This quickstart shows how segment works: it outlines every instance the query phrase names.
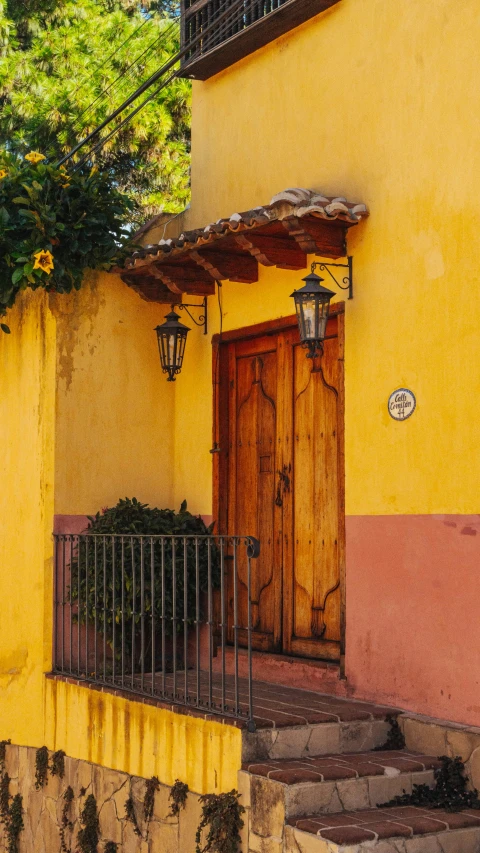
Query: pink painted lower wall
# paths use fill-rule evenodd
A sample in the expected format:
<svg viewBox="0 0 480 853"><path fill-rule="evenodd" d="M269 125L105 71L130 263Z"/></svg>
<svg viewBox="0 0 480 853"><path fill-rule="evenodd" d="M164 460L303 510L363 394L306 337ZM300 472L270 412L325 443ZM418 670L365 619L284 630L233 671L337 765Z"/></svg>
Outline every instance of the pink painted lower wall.
<svg viewBox="0 0 480 853"><path fill-rule="evenodd" d="M84 515L54 515L54 534L69 534L71 533L78 534L85 532L88 526L88 516Z"/></svg>
<svg viewBox="0 0 480 853"><path fill-rule="evenodd" d="M346 518L347 552L346 682L313 684L311 689L374 700L415 712L480 727L480 515L408 515L404 516L350 516ZM55 516L55 533L81 533L87 525L87 516ZM256 678L281 682L288 669L288 683L292 682L293 661L289 668L277 666L271 678L259 662ZM297 675L302 677L300 660ZM331 679L339 680L332 669Z"/></svg>
<svg viewBox="0 0 480 853"><path fill-rule="evenodd" d="M480 515L405 515L401 516L351 516L346 519L347 546L346 669L349 690L360 698L373 699L419 713L473 725L480 725Z"/></svg>

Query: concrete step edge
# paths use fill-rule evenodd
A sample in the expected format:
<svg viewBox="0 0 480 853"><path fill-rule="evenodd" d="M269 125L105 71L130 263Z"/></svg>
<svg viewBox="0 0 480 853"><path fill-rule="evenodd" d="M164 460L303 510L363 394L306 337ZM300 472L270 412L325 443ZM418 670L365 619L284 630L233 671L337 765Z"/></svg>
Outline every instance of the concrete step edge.
<svg viewBox="0 0 480 853"><path fill-rule="evenodd" d="M297 759L332 754L340 754L348 752L369 752L385 743L390 729L389 723L384 719L370 719L345 722L332 722L294 726L262 728L252 733L242 730L242 763L270 758L281 759Z"/></svg>
<svg viewBox="0 0 480 853"><path fill-rule="evenodd" d="M372 809L405 793L411 793L414 784L426 784L432 787L434 780L434 770L428 770L404 772L396 776L367 776L336 780L305 782L290 784L254 774L244 770L238 773L239 787L242 793L242 803L247 802L254 808L262 809L262 800L284 812L285 818L306 815L337 814L342 812Z"/></svg>

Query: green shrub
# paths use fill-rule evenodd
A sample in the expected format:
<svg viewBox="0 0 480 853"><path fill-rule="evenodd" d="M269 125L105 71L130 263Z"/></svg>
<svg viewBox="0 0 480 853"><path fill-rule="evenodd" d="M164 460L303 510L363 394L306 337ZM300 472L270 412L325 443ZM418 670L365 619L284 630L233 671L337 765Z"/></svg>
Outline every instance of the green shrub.
<svg viewBox="0 0 480 853"><path fill-rule="evenodd" d="M173 602L174 580L176 599L176 632L183 632L185 609L184 563L186 559L186 577L187 623L192 624L196 617L197 600L196 587L196 554L198 558L199 605L202 609L210 575L213 589L220 584L220 560L215 541L209 541L214 524L207 528L200 516L191 515L184 501L178 513L169 509L151 508L135 499L124 498L115 507L105 509L89 519L87 534L103 534L84 538L78 553L71 566L71 598L77 602L81 621L91 624L96 605L98 631L105 631L108 644L112 647L114 627L116 656L120 655L120 628L124 628L124 654L137 667L140 663L141 607L143 601L145 647L145 656L151 655L152 615L154 620L157 659L161 652L161 618L163 613L166 637L172 637L174 609ZM157 535L178 537L174 553L172 539L156 540ZM181 539L188 536L206 537L196 541ZM137 537L141 534L146 537L143 541ZM124 566L123 577L121 568L122 560Z"/></svg>

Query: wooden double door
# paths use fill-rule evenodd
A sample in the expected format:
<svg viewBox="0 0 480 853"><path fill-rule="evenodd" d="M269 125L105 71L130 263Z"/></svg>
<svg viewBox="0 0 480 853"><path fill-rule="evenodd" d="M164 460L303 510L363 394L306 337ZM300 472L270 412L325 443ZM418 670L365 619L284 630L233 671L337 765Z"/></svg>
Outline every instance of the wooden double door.
<svg viewBox="0 0 480 853"><path fill-rule="evenodd" d="M228 372L228 389L224 395L229 417L224 427L228 447L224 478L228 496L225 521L229 534L254 534L261 542L260 557L252 561L251 600L254 648L328 660L339 660L342 649L343 621L343 555L344 549L343 464L343 356L340 323L343 317L335 316L329 320L323 355L312 361L300 345L296 325L228 343L223 366ZM234 591L233 574L235 570L239 626L247 625L247 560L240 554L235 568L231 565L228 587L230 627L234 622Z"/></svg>

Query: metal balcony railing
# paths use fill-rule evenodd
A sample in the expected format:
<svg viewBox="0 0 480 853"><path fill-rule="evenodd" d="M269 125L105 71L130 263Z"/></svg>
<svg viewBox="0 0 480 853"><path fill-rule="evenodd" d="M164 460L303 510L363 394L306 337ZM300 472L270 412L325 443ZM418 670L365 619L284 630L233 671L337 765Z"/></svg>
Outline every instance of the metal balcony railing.
<svg viewBox="0 0 480 853"><path fill-rule="evenodd" d="M185 63L192 56L206 53L218 45L241 32L287 2L288 0L231 0L184 0L183 20L183 34L185 45L195 41L200 34L205 33L204 37L190 56L186 56ZM218 26L214 25L218 19Z"/></svg>
<svg viewBox="0 0 480 853"><path fill-rule="evenodd" d="M214 74L338 2L340 0L182 0L181 11L181 29L182 49L186 49L182 62L182 76L206 79Z"/></svg>
<svg viewBox="0 0 480 853"><path fill-rule="evenodd" d="M54 534L55 585L54 650L54 672L92 683L197 709L203 712L243 719L253 731L251 578L253 560L259 555L260 543L252 536L115 535L87 533L81 534ZM239 677L239 647L247 647L248 669L247 679Z"/></svg>

